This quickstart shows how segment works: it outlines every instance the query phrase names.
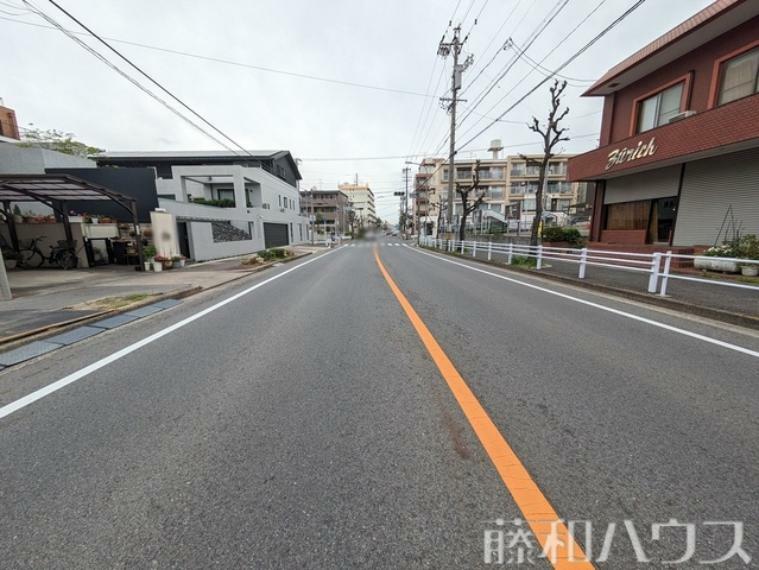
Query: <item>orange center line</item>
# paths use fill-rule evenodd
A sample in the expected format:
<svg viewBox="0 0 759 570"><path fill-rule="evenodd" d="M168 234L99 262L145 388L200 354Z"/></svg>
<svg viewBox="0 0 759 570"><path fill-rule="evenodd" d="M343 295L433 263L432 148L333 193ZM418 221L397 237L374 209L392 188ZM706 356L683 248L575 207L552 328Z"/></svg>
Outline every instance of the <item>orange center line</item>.
<svg viewBox="0 0 759 570"><path fill-rule="evenodd" d="M406 314L436 366L448 385L464 414L534 535L555 568L589 569L593 568L579 544L574 541L567 528L538 486L447 355L388 272L382 262L375 245L374 256L377 264L388 285Z"/></svg>

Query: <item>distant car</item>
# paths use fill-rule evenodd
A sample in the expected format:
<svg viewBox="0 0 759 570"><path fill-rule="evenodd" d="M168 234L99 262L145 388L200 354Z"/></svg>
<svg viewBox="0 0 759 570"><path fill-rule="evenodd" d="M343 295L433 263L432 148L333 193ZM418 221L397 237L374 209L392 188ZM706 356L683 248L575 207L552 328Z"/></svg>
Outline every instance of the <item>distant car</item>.
<svg viewBox="0 0 759 570"><path fill-rule="evenodd" d="M399 235L399 231L397 230L393 230L392 232L392 236L397 236Z"/></svg>

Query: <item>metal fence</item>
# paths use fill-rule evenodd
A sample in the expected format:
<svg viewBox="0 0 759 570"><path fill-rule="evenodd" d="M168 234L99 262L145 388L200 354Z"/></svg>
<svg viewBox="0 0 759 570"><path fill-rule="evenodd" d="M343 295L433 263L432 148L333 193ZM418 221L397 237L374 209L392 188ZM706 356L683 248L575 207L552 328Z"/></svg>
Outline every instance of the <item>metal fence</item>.
<svg viewBox="0 0 759 570"><path fill-rule="evenodd" d="M759 291L759 285L735 282L724 279L709 279L672 271L674 261L684 259L684 263L703 264L731 269L746 265L759 267L759 260L678 254L672 252L634 253L603 250L522 245L523 244L474 241L447 240L424 237L421 240L422 245L449 252L464 255L471 252L472 257L477 257L478 251L490 261L496 253L506 257L506 262L511 265L515 258L535 259L535 270L542 270L545 261L558 261L578 264L577 278L585 280L587 266L597 266L615 270L648 274L647 292L665 297L670 279Z"/></svg>

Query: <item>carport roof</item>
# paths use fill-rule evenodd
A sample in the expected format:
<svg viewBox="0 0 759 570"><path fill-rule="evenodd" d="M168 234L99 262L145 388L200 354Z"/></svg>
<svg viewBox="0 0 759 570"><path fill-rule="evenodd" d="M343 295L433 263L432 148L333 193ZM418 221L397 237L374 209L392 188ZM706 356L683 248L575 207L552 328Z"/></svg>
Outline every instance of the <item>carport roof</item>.
<svg viewBox="0 0 759 570"><path fill-rule="evenodd" d="M90 200L116 201L126 206L131 203L133 199L95 184L69 175L52 174L38 175L25 174L11 175L0 175L0 201L27 202L37 201L42 202L57 201Z"/></svg>

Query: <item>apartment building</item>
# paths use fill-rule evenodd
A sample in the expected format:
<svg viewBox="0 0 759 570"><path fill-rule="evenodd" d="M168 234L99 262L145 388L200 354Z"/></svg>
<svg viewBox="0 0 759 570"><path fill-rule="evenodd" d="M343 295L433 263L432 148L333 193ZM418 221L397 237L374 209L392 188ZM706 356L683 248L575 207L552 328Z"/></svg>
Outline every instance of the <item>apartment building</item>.
<svg viewBox="0 0 759 570"><path fill-rule="evenodd" d="M352 231L352 206L347 194L339 190L324 190L310 189L312 190L299 192L301 197L300 204L302 216L313 216L312 223L316 233L328 235L332 234L341 235Z"/></svg>
<svg viewBox="0 0 759 570"><path fill-rule="evenodd" d="M572 158L569 163L570 180L595 182L596 188L590 239L638 250L660 248L706 246L732 239L736 232L759 235L759 2L753 0L718 0L616 65L586 91L585 96L603 97L604 105L599 148Z"/></svg>
<svg viewBox="0 0 759 570"><path fill-rule="evenodd" d="M480 159L479 168L480 188L485 197L479 209L470 216L468 223L484 227L490 221L504 222L508 219L530 221L536 209L536 196L540 170L518 155L500 157L500 140L491 142L491 158ZM418 225L425 235L435 235L442 211L445 220L449 171L446 158L433 158L422 161L415 176L414 211ZM565 213L585 200L585 184L571 183L567 180L567 161L572 155L557 155L550 161L546 176L543 208L546 212ZM462 184L471 183L477 158L455 160L455 181ZM456 226L463 210L460 199L457 193L454 197L452 222ZM526 159L539 159L542 155L526 155Z"/></svg>
<svg viewBox="0 0 759 570"><path fill-rule="evenodd" d="M338 185L339 190L347 195L352 207L356 227L368 227L374 224L377 220L374 194L368 184L348 183L343 183Z"/></svg>

